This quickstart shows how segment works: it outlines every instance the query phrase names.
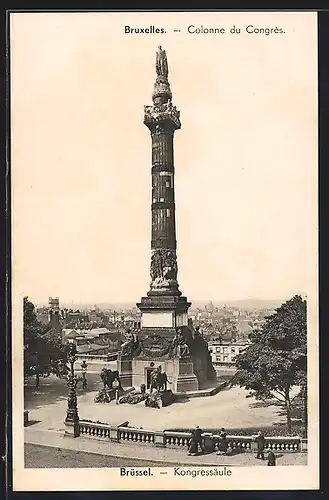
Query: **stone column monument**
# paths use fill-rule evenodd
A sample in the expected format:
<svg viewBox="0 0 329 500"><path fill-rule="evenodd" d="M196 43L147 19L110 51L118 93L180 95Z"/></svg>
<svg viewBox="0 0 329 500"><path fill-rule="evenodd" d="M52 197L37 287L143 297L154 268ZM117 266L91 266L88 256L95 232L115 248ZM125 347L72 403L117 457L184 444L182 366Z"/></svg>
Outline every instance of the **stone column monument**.
<svg viewBox="0 0 329 500"><path fill-rule="evenodd" d="M177 246L175 221L174 160L173 144L175 131L181 128L180 113L172 102L172 94L168 78L168 65L166 53L160 46L156 55L156 78L152 95L153 105L144 107L144 124L149 128L152 144L152 203L151 207L152 219L151 240L150 289L137 305L142 314L140 331L137 338L132 338L126 342L118 359L118 366L124 386L140 386L143 382L149 389L151 372L161 366L162 372L166 372L169 382L169 388L174 392L198 390L209 377L209 362L211 366L209 378L214 377L215 372L212 366L206 344L199 334L199 343L204 354L199 353L194 341L198 334L189 328L187 311L191 304L181 293L177 279L178 268L176 250ZM201 358L208 359L202 363Z"/></svg>

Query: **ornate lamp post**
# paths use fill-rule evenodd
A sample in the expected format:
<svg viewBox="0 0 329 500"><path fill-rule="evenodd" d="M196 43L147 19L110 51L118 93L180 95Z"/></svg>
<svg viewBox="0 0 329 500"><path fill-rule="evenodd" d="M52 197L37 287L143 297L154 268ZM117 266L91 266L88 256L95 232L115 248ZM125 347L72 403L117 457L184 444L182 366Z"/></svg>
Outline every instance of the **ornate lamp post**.
<svg viewBox="0 0 329 500"><path fill-rule="evenodd" d="M75 344L71 343L68 347L67 352L67 360L70 366L70 371L67 380L69 381L67 382L69 389L68 402L67 413L65 421L65 435L68 435L72 437L78 437L80 433L79 426L79 419L77 403L76 388L76 378L74 374L74 364L76 360L76 355L77 349Z"/></svg>
<svg viewBox="0 0 329 500"><path fill-rule="evenodd" d="M84 359L83 362L81 364L82 377L83 377L82 381L83 389L86 390L87 388L87 383L86 374L88 365Z"/></svg>

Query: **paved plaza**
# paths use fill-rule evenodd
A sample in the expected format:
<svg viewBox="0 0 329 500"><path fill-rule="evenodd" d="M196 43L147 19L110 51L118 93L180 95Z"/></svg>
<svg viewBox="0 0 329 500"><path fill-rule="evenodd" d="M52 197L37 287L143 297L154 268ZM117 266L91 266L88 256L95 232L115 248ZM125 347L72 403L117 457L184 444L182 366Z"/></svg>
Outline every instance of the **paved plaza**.
<svg viewBox="0 0 329 500"><path fill-rule="evenodd" d="M94 403L94 398L101 384L95 381L90 392L85 393L81 390L78 391L78 403L80 419L87 419L116 425L128 420L130 426L141 427L150 430L177 429L194 427L198 425L204 428L248 428L276 426L280 427L285 424L285 417L281 407L274 403L265 404L252 398L245 398L248 392L238 387L223 390L214 396L192 398L186 401L177 402L167 407L159 409L145 407L143 402L136 405L123 404L116 405L114 400L109 404ZM63 380L60 393L48 400L46 387L42 393L42 386L38 394L32 395L26 406L30 411L29 418L34 429L64 431L64 420L66 415L67 401L67 389Z"/></svg>
<svg viewBox="0 0 329 500"><path fill-rule="evenodd" d="M25 406L29 411L30 424L25 428L25 467L114 467L127 465L143 466L147 463L161 466L182 464L193 465L265 466L267 461L257 460L253 453L238 453L230 456L220 457L213 453L193 457L188 455L186 448L172 449L168 448L162 449L135 443L111 443L82 436L75 439L64 436L64 422L67 406L67 390L66 381L51 377L41 380L41 387L37 390L30 384L25 391ZM277 426L279 430L285 423L285 417L281 407L273 402L263 403L247 397L248 392L238 387L228 388L213 396L189 399L161 409L148 408L142 403L136 405L122 404L116 405L114 400L108 404L94 403L94 397L102 386L98 376L89 376L88 392L84 392L80 387L77 391L80 418L112 424L118 424L128 420L130 426L153 430L190 428L198 425L205 429L225 427L228 431L235 428L256 429ZM277 453L277 465L305 465L307 461L307 454L299 453Z"/></svg>

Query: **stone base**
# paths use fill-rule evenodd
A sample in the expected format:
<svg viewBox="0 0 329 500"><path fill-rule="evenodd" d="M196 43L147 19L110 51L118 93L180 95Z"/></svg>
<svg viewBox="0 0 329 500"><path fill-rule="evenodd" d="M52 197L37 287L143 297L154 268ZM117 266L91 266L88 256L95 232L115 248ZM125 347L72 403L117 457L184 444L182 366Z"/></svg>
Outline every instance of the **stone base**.
<svg viewBox="0 0 329 500"><path fill-rule="evenodd" d="M183 359L179 359L179 373L177 379L176 388L175 392L182 392L195 391L199 389L199 385L198 380L196 376L193 371L193 361L189 359L185 360Z"/></svg>
<svg viewBox="0 0 329 500"><path fill-rule="evenodd" d="M152 329L169 329L166 336L169 338L173 338L176 331L175 329L184 325L187 326L188 322L187 311L191 303L187 301L187 297L177 296L154 295L156 296L147 296L141 298L141 302L136 305L142 313L140 334L142 337L148 335Z"/></svg>
<svg viewBox="0 0 329 500"><path fill-rule="evenodd" d="M118 369L120 373L120 378L121 382L124 387L133 386L138 390L142 384L145 384L147 392L149 392L150 386L150 373L159 366L161 366L161 370L167 374L168 380L168 384L167 389L175 393L178 392L197 391L199 387L197 378L193 372L193 362L189 359L186 360L177 358L169 359L162 359L160 358L148 359L137 358L130 361L131 365L131 371L122 373L120 371L122 364L122 360L118 360Z"/></svg>
<svg viewBox="0 0 329 500"><path fill-rule="evenodd" d="M182 312L187 312L187 311L191 304L191 302L188 302L186 296L158 295L156 293L152 294L149 291L148 295L141 298L141 302L136 304L139 309L143 312L145 310L169 310L173 309Z"/></svg>
<svg viewBox="0 0 329 500"><path fill-rule="evenodd" d="M198 390L198 382L196 376L193 374L188 376L186 375L179 376L176 387L177 391L175 392L187 392L194 391Z"/></svg>
<svg viewBox="0 0 329 500"><path fill-rule="evenodd" d="M66 436L75 438L80 436L79 420L78 420L74 422L69 421L65 421L65 430L64 435Z"/></svg>
<svg viewBox="0 0 329 500"><path fill-rule="evenodd" d="M145 384L147 392L150 387L150 375L154 369L161 367L161 371L167 374L168 388L175 393L180 392L192 392L206 387L208 382L212 377L216 380L216 373L212 365L210 355L207 344L197 332L191 330L188 321L187 311L191 304L186 297L179 295L154 295L148 292L148 295L141 298L141 302L136 305L142 313L141 326L137 340L130 351L123 351L131 357L118 358L117 367L120 374L121 383L125 387L133 386L138 390L142 384ZM190 354L186 359L178 357L179 352L172 343L179 329ZM180 351L183 356L184 351Z"/></svg>
<svg viewBox="0 0 329 500"><path fill-rule="evenodd" d="M123 387L127 388L132 386L133 385L132 376L132 360L129 360L118 358L117 363L117 368L120 374L120 380Z"/></svg>

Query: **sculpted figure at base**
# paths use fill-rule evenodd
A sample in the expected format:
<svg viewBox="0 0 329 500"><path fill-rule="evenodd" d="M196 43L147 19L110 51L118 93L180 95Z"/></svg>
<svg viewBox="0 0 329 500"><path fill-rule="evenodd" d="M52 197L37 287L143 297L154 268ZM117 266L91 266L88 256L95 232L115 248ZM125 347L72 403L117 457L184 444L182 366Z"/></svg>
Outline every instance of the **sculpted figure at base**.
<svg viewBox="0 0 329 500"><path fill-rule="evenodd" d="M166 373L161 371L161 366L157 366L159 367L153 371L151 375L151 379L150 392L151 394L154 388L157 391L167 390L167 384L169 381Z"/></svg>
<svg viewBox="0 0 329 500"><path fill-rule="evenodd" d="M178 269L177 264L177 259L175 250L161 248L153 249L151 257L150 276L152 281L152 285L160 287L170 285L170 282L176 282Z"/></svg>
<svg viewBox="0 0 329 500"><path fill-rule="evenodd" d="M122 389L122 387L119 375L119 371L118 370L112 371L111 369L107 369L103 368L101 372L100 376L103 382L104 388L104 390L107 386L110 390L111 389L113 388L113 383L116 379L117 380L119 385L119 388Z"/></svg>
<svg viewBox="0 0 329 500"><path fill-rule="evenodd" d="M190 355L190 350L187 344L186 343L184 338L180 329L178 329L176 334L173 340L173 349L174 355L175 355L179 358L183 358L191 356Z"/></svg>
<svg viewBox="0 0 329 500"><path fill-rule="evenodd" d="M120 353L122 358L123 357L128 357L132 356L134 352L138 349L139 345L139 341L138 336L137 334L132 334L130 330L128 330L127 335L127 339L121 346Z"/></svg>
<svg viewBox="0 0 329 500"><path fill-rule="evenodd" d="M126 404L124 403L133 404L137 404L147 399L147 395L145 392L133 391L122 396L119 400L119 404Z"/></svg>

